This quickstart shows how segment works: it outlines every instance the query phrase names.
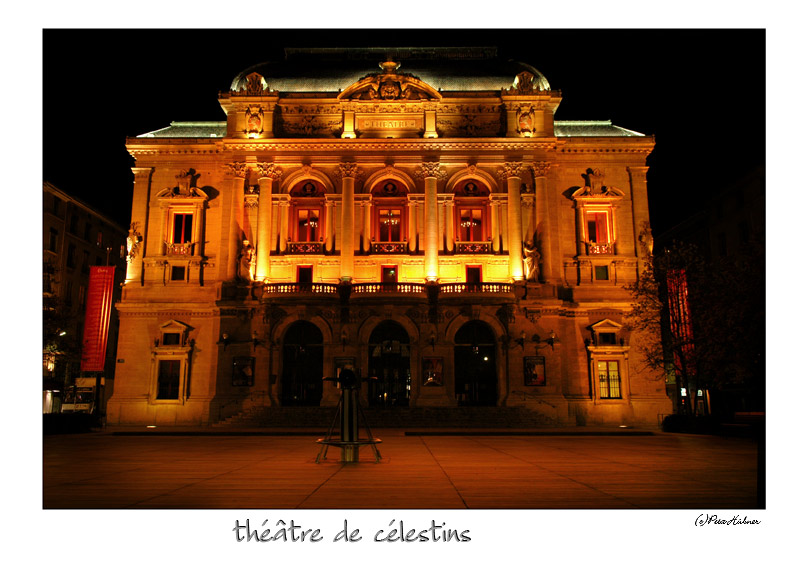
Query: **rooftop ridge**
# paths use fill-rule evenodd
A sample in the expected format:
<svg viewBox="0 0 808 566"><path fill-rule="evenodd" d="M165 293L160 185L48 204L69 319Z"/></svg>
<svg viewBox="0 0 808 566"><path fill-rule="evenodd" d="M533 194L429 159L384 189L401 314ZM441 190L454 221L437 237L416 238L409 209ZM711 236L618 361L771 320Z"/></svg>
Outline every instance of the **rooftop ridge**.
<svg viewBox="0 0 808 566"><path fill-rule="evenodd" d="M389 57L399 59L494 59L499 55L496 47L375 47L347 48L343 47L321 48L288 48L284 50L286 59L333 56L341 59L364 60L376 60L380 57L385 58Z"/></svg>

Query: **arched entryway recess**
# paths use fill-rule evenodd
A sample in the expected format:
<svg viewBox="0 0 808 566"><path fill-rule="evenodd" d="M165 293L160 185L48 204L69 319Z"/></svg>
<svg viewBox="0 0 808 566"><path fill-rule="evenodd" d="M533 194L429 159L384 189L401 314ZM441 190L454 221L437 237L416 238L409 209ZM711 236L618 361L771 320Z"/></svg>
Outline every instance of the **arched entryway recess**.
<svg viewBox="0 0 808 566"><path fill-rule="evenodd" d="M288 327L284 335L283 346L281 389L281 403L285 406L318 406L322 398L323 390L323 335L319 328L311 322L303 321L296 321Z"/></svg>
<svg viewBox="0 0 808 566"><path fill-rule="evenodd" d="M371 333L368 342L368 376L377 378L368 381L368 402L370 406L379 407L407 407L409 403L411 387L410 340L408 333L399 323L388 320L378 324Z"/></svg>
<svg viewBox="0 0 808 566"><path fill-rule="evenodd" d="M455 334L454 361L455 394L459 405L472 406L496 406L498 396L497 385L496 342L494 333L490 326L481 320L471 320L462 325Z"/></svg>

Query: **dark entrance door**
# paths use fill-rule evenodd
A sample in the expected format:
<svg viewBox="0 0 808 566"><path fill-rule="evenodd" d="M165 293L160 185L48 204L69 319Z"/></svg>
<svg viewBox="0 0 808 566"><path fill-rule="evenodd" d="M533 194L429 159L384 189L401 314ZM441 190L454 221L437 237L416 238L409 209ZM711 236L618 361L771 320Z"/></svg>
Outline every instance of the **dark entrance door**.
<svg viewBox="0 0 808 566"><path fill-rule="evenodd" d="M323 372L323 342L322 333L314 324L304 321L297 321L291 325L284 336L283 351L283 365L281 385L281 401L284 406L319 406L322 396L323 388L322 384Z"/></svg>
<svg viewBox="0 0 808 566"><path fill-rule="evenodd" d="M470 321L463 325L455 335L454 363L455 369L455 393L460 405L475 406L492 406L497 404L496 346L494 333L488 325L481 321Z"/></svg>
<svg viewBox="0 0 808 566"><path fill-rule="evenodd" d="M369 376L377 379L368 381L369 405L380 407L408 407L411 384L409 336L404 328L396 322L386 321L379 324L372 332L369 341Z"/></svg>

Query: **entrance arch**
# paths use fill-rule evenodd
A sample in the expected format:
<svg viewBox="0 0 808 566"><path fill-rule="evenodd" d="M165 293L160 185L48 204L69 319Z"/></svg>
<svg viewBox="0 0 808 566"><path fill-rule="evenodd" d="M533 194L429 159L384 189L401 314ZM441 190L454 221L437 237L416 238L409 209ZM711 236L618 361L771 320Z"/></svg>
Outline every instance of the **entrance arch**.
<svg viewBox="0 0 808 566"><path fill-rule="evenodd" d="M393 321L388 320L378 324L371 333L369 338L368 359L369 376L377 379L368 381L368 402L370 406L383 407L405 407L409 405L411 385L410 356L410 342L408 333L401 325Z"/></svg>
<svg viewBox="0 0 808 566"><path fill-rule="evenodd" d="M297 321L290 325L284 336L283 345L283 367L281 381L281 403L285 406L318 406L322 398L323 390L322 380L323 376L323 335L319 328L311 322L303 321Z"/></svg>
<svg viewBox="0 0 808 566"><path fill-rule="evenodd" d="M488 324L479 320L472 320L460 327L455 335L454 364L455 392L459 405L472 406L495 406L497 401L496 342L494 332Z"/></svg>

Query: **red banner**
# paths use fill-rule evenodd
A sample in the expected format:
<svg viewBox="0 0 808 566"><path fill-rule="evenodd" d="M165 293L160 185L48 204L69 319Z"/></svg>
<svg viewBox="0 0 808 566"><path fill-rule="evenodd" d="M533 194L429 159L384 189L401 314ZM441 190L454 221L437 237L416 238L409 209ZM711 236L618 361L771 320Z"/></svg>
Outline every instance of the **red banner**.
<svg viewBox="0 0 808 566"><path fill-rule="evenodd" d="M113 295L114 277L115 266L91 266L90 271L89 285L87 293L86 310L85 315L81 371L104 371Z"/></svg>

